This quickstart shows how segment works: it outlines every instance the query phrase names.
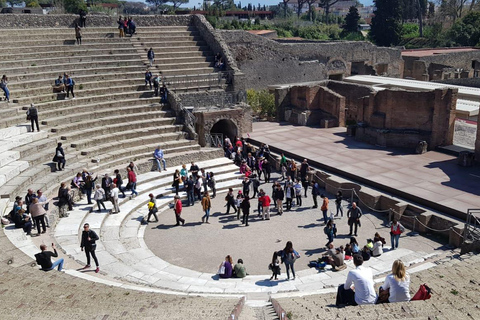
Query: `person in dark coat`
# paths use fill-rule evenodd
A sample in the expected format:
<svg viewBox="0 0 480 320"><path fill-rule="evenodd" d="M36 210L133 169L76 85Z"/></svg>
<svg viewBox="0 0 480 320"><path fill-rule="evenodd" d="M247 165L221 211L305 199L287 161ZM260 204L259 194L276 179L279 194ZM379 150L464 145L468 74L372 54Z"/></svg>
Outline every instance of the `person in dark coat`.
<svg viewBox="0 0 480 320"><path fill-rule="evenodd" d="M30 107L27 112L27 117L30 119L31 123L31 132L34 132L34 124L36 124L37 130L38 133L40 131L39 127L38 116L38 110L33 103L32 103Z"/></svg>
<svg viewBox="0 0 480 320"><path fill-rule="evenodd" d="M56 162L58 167L57 170L60 171L61 171L66 168L65 167L66 162L65 158L65 154L62 145L62 143L58 143L56 148L55 150L55 154L53 160L53 162Z"/></svg>
<svg viewBox="0 0 480 320"><path fill-rule="evenodd" d="M84 229L82 233L81 244L81 250L86 252L85 253L87 258L87 265L82 269L87 269L91 267L90 263L91 259L90 256L93 257L94 261L95 261L96 267L95 273L99 273L99 265L98 260L95 253L96 247L96 241L100 239L99 238L97 234L92 230L90 230L88 222L84 224Z"/></svg>
<svg viewBox="0 0 480 320"><path fill-rule="evenodd" d="M240 208L242 209L243 215L243 219L242 224L245 224L245 226L249 226L248 221L249 216L250 212L250 203L249 198L250 197L246 196L245 197L241 203Z"/></svg>

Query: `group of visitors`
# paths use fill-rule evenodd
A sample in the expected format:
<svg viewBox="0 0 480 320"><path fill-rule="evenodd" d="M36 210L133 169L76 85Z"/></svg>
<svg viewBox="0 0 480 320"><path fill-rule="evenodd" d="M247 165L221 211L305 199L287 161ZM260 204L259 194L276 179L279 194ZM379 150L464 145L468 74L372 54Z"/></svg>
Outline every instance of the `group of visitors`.
<svg viewBox="0 0 480 320"><path fill-rule="evenodd" d="M145 89L155 90L154 91L154 95L156 96L160 96L162 104L167 102L168 95L167 97L168 91L166 85L163 80L161 74L153 75L151 71L147 69L144 75L145 81Z"/></svg>
<svg viewBox="0 0 480 320"><path fill-rule="evenodd" d="M45 233L48 226L49 228L49 221L47 213L49 209L49 201L40 189L35 193L32 189L28 189L27 193L24 198L17 196L14 203L13 208L5 217L15 224L15 228L22 228L26 234L30 236L32 235L31 231L35 228L37 229L37 236Z"/></svg>
<svg viewBox="0 0 480 320"><path fill-rule="evenodd" d="M234 266L232 257L230 255L226 255L225 260L220 264L217 275L218 274L221 278L243 278L247 276L248 274L245 267L242 259L238 259L237 263Z"/></svg>
<svg viewBox="0 0 480 320"><path fill-rule="evenodd" d="M63 76L61 75L55 80L53 88L53 91L58 93L62 93L66 92L66 99L69 99L69 95L71 92L72 96L72 99L76 99L75 98L74 90L75 82L67 73L64 73Z"/></svg>
<svg viewBox="0 0 480 320"><path fill-rule="evenodd" d="M136 25L132 18L130 17L126 17L122 18L122 16L119 16L119 18L117 22L119 31L119 37L125 37L126 35L130 35L130 36L136 33Z"/></svg>

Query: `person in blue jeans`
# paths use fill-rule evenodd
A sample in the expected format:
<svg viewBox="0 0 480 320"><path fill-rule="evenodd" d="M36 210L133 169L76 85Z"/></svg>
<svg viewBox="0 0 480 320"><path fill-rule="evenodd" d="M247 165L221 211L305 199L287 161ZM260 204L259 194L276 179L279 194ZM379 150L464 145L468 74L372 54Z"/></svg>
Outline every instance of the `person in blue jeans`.
<svg viewBox="0 0 480 320"><path fill-rule="evenodd" d="M7 103L8 101L9 103L10 93L8 87L8 79L6 75L3 75L0 84L0 88L4 91Z"/></svg>
<svg viewBox="0 0 480 320"><path fill-rule="evenodd" d="M289 271L291 270L293 276L293 280L295 280L295 276L294 265L295 261L300 257L299 253L293 249L293 245L291 241L287 241L285 248L282 250L281 255L283 262L285 263L287 275L287 280L290 280L290 273Z"/></svg>
<svg viewBox="0 0 480 320"><path fill-rule="evenodd" d="M159 172L161 172L161 165L160 160L163 164L163 170L167 171L166 170L166 161L164 158L164 153L160 146L159 146L155 149L154 153L154 157L157 164L157 169L158 167Z"/></svg>
<svg viewBox="0 0 480 320"><path fill-rule="evenodd" d="M391 242L392 250L398 249L399 240L401 233L403 233L405 229L404 229L403 225L402 225L394 218L392 222L390 223L391 233L390 231L391 237Z"/></svg>
<svg viewBox="0 0 480 320"><path fill-rule="evenodd" d="M190 207L191 204L193 206L195 201L194 194L194 184L193 177L190 175L188 179L185 182L185 187L187 195L187 203Z"/></svg>
<svg viewBox="0 0 480 320"><path fill-rule="evenodd" d="M54 243L52 243L52 248L55 252L47 251L46 252L47 246L44 244L40 245L41 252L35 255L37 263L38 264L42 266L42 270L47 271L53 270L54 269L58 266L58 271L62 271L64 262L64 258L61 258L52 263L51 258L52 257L58 257L57 251Z"/></svg>

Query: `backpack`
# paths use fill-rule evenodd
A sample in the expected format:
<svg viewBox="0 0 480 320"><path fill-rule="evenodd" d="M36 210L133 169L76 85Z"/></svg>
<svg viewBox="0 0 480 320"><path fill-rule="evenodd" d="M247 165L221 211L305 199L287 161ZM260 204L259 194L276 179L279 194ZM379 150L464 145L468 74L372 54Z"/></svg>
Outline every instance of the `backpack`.
<svg viewBox="0 0 480 320"><path fill-rule="evenodd" d="M76 85L75 84L75 81L72 79L71 78L72 82L72 86Z"/></svg>
<svg viewBox="0 0 480 320"><path fill-rule="evenodd" d="M415 295L411 299L411 301L422 300L426 300L430 299L431 295L431 289L425 284L421 284L423 285L420 285L419 289Z"/></svg>

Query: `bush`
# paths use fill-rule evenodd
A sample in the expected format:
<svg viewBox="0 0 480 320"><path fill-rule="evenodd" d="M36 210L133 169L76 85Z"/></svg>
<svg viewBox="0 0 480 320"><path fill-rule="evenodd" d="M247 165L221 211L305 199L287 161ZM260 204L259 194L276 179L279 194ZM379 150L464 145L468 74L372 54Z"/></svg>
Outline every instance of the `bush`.
<svg viewBox="0 0 480 320"><path fill-rule="evenodd" d="M266 89L258 91L250 88L247 92L247 103L251 106L254 113L260 117L271 116L275 116L276 114L275 99L273 94Z"/></svg>

